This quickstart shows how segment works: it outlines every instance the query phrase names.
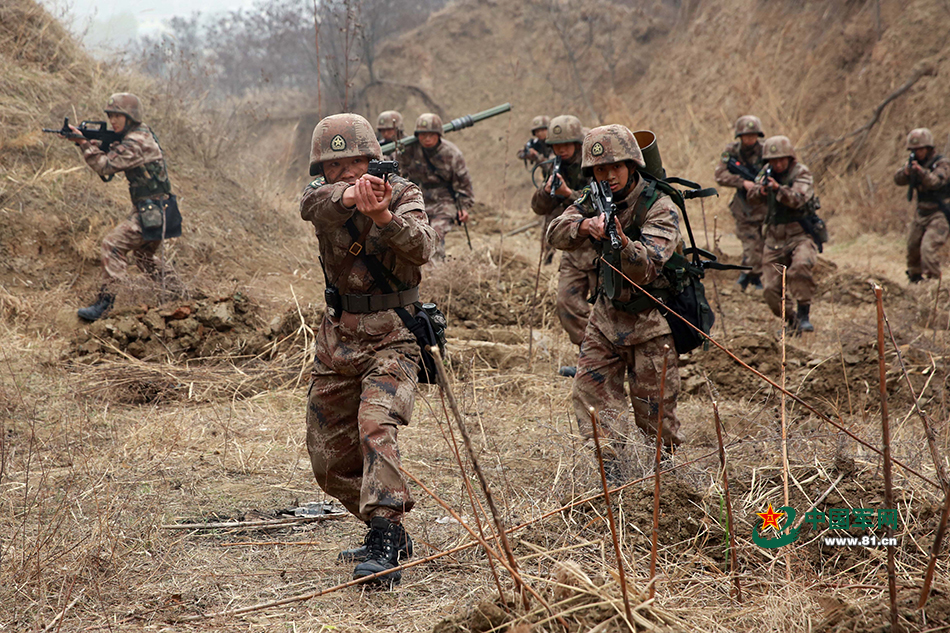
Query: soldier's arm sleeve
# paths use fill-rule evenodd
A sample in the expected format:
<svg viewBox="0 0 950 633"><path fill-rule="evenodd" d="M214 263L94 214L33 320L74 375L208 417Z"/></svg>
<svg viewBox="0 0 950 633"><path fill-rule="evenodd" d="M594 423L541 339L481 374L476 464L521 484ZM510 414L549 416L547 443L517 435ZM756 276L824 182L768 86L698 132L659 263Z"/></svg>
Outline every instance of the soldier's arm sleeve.
<svg viewBox="0 0 950 633"><path fill-rule="evenodd" d="M332 231L343 225L355 213L355 207L351 208L345 207L342 201L343 192L349 186L345 183L323 184L315 181L305 188L300 204L300 210L301 218L314 224L317 234Z"/></svg>
<svg viewBox="0 0 950 633"><path fill-rule="evenodd" d="M531 202L531 208L534 213L540 216L545 216L553 212L559 204L556 199L545 192L543 187L536 189L532 195Z"/></svg>
<svg viewBox="0 0 950 633"><path fill-rule="evenodd" d="M421 191L414 185L408 185L395 208L391 207L393 218L384 228L378 229L379 235L399 257L419 267L429 261L435 249L438 239L436 232L429 224Z"/></svg>
<svg viewBox="0 0 950 633"><path fill-rule="evenodd" d="M780 203L791 208L796 209L800 208L814 196L813 182L813 178L810 172L806 171L802 171L790 185L780 187L776 193L776 200Z"/></svg>
<svg viewBox="0 0 950 633"><path fill-rule="evenodd" d="M909 183L909 178L904 172L905 166L901 166L901 167L894 175L894 181L897 186L907 186Z"/></svg>
<svg viewBox="0 0 950 633"><path fill-rule="evenodd" d="M622 272L638 285L648 284L655 280L665 264L673 254L680 239L678 209L668 197L661 197L649 210L644 222L639 240L629 240L626 246L621 252Z"/></svg>
<svg viewBox="0 0 950 633"><path fill-rule="evenodd" d="M469 209L474 205L474 196L472 180L463 156L459 151L453 158L451 182L454 189L458 195L459 202L462 208Z"/></svg>
<svg viewBox="0 0 950 633"><path fill-rule="evenodd" d="M728 171L726 160L727 162L730 158L729 152L723 152L722 156L715 170L714 175L717 184L738 189L743 187L743 178Z"/></svg>
<svg viewBox="0 0 950 633"><path fill-rule="evenodd" d="M586 217L578 204L572 204L560 215L550 222L546 235L546 240L554 247L561 250L577 250L584 242L590 239L586 236L579 235L580 225Z"/></svg>
<svg viewBox="0 0 950 633"><path fill-rule="evenodd" d="M936 163L931 170L925 172L921 179L920 186L927 190L936 190L945 186L950 180L950 160L944 159Z"/></svg>
<svg viewBox="0 0 950 633"><path fill-rule="evenodd" d="M83 157L88 166L101 176L109 176L113 174L140 166L145 162L145 154L143 145L134 138L126 137L120 143L113 145L108 153L103 152L97 144L86 141L80 145Z"/></svg>

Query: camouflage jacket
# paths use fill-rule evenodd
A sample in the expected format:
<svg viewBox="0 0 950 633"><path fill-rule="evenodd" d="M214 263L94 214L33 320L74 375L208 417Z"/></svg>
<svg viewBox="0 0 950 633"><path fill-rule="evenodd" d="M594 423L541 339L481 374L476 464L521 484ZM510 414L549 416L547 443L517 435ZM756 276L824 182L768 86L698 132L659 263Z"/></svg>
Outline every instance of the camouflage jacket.
<svg viewBox="0 0 950 633"><path fill-rule="evenodd" d="M104 178L110 177L119 172L124 172L129 184L130 195L133 203L143 199L167 197L171 192L171 188L162 151L154 134L147 125L140 123L122 136L122 142L112 145L108 153L102 152L97 143L86 141L79 142L79 147L86 162L95 172Z"/></svg>
<svg viewBox="0 0 950 633"><path fill-rule="evenodd" d="M680 232L679 210L668 196L661 194L643 214L639 227L641 235L638 240L630 239L620 253L621 269L624 275L645 289L669 287L669 283L661 274L663 267L674 253L682 250L683 241ZM599 329L604 336L616 346L632 346L671 332L668 323L658 309L650 308L634 314L615 308L612 300L599 291L590 316L590 323ZM548 230L548 241L557 248L570 251L578 248L590 239L579 235L580 225L585 218L595 217L596 212L586 193L578 201L552 222ZM636 223L637 204L646 186L646 181L642 177L624 199L616 201L620 221L627 231ZM624 283L624 289L617 302L627 302L635 299L639 292L628 283Z"/></svg>
<svg viewBox="0 0 950 633"><path fill-rule="evenodd" d="M351 218L361 234L371 220L353 208L346 208L342 202L343 191L349 186L342 182L327 185L321 176L305 188L300 204L301 217L314 225L325 273L332 284L337 286L342 294L385 294L376 284L362 257L356 257L346 279L339 279L348 250L355 240L344 225ZM383 228L372 226L364 243L365 253L376 257L406 288L418 286L421 280L421 266L429 260L437 242L435 231L429 226L421 193L416 186L402 178L392 177L391 181L393 189L392 201L389 208L393 215L392 221Z"/></svg>
<svg viewBox="0 0 950 633"><path fill-rule="evenodd" d="M751 170L752 174L758 174L765 164L762 158L764 147L761 141L747 151L742 151L741 142L737 140L726 145L714 174L716 182L721 186L738 189L730 204L731 211L742 216L764 215L764 209L762 204L752 205L748 202L743 183L745 179L738 175L731 173L726 166L728 161L735 159Z"/></svg>
<svg viewBox="0 0 950 633"><path fill-rule="evenodd" d="M927 162L921 165L925 171L920 180L913 183L917 193L918 203L917 207L919 215L929 215L939 209L940 202L950 206L950 160L935 153ZM899 186L907 186L911 184L910 179L904 172L904 166L894 174L894 183Z"/></svg>
<svg viewBox="0 0 950 633"><path fill-rule="evenodd" d="M469 209L474 205L474 198L472 182L462 153L456 145L443 138L435 148L426 150L418 143L406 147L398 157L401 174L418 186L422 191L426 204L452 202L452 196L449 189L449 184L457 195L462 208Z"/></svg>
<svg viewBox="0 0 950 633"><path fill-rule="evenodd" d="M560 215L580 197L582 189L587 185L587 179L582 176L581 163L581 152L577 151L571 160L562 163L560 172L567 185L573 192L570 197L552 196L544 190L544 185L534 191L531 200L532 211L538 215L545 216L551 215L556 216Z"/></svg>
<svg viewBox="0 0 950 633"><path fill-rule="evenodd" d="M801 215L800 211L815 195L813 184L813 177L807 166L793 159L788 169L784 174L773 174L773 178L779 183L780 187L774 194L774 202L770 202L771 190L763 185L765 178L765 169L761 171L756 180L756 187L749 191L748 198L749 202L753 204L766 203L770 205L769 212L766 218L765 224L781 224L795 221L795 215Z"/></svg>

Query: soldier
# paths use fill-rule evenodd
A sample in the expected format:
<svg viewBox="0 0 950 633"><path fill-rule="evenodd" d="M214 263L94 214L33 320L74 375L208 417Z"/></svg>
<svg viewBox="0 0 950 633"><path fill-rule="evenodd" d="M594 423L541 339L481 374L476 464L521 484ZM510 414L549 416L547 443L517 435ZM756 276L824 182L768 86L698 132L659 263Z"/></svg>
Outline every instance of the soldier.
<svg viewBox="0 0 950 633"><path fill-rule="evenodd" d="M423 197L417 186L397 176L388 182L367 174L368 160L381 158L381 150L368 121L357 114L339 114L324 118L313 131L310 174L319 176L304 191L300 205L301 218L314 224L327 283L327 309L319 328L308 398L307 423L307 446L317 483L370 527L361 547L340 553L340 560L356 563L354 579L391 569L412 553L412 543L401 521L414 504L399 468L398 427L408 424L413 408L421 350L414 336L406 327L397 310L415 311L422 266L429 260L437 243L437 235L427 222ZM373 267L404 290L385 294L374 280ZM391 585L401 581L400 571L384 577Z"/></svg>
<svg viewBox="0 0 950 633"><path fill-rule="evenodd" d="M581 123L578 118L571 115L561 115L551 120L547 142L561 162L553 195L551 191L554 174L548 177L543 186L534 192L531 202L532 209L536 214L544 216L546 227L577 200L587 182L581 168L583 134ZM556 300L558 316L572 343L579 346L583 340L591 308L587 298L597 284L597 253L589 239L579 242L563 254L559 267L558 291ZM557 245L547 237L545 243L550 252L546 258L549 262ZM566 375L573 375L572 368L565 368L561 371ZM550 229L546 228L546 236L550 236Z"/></svg>
<svg viewBox="0 0 950 633"><path fill-rule="evenodd" d="M526 166L534 165L548 159L551 155L551 147L545 141L548 134L549 117L540 115L533 118L531 124L531 129L532 137L517 154L518 158L524 161Z"/></svg>
<svg viewBox="0 0 950 633"><path fill-rule="evenodd" d="M908 186L908 200L912 199L913 191L917 191L918 202L916 214L907 241L907 274L911 283L918 283L925 278L940 278L940 250L944 245L950 232L950 160L936 153L933 134L926 128L919 128L911 131L907 139L907 147L912 153L908 163L895 173L894 180L898 186Z"/></svg>
<svg viewBox="0 0 950 633"><path fill-rule="evenodd" d="M454 223L465 224L469 218L469 211L474 203L472 182L462 153L455 144L443 138L443 122L437 114L425 113L418 118L414 134L419 142L406 148L399 157L400 169L403 175L421 188L425 199L425 208L431 225L440 239L432 260L442 260L445 255L444 239Z"/></svg>
<svg viewBox="0 0 950 633"><path fill-rule="evenodd" d="M668 362L664 397L663 440L668 452L681 443L676 405L680 383L675 346L669 324L653 302L605 263L600 263L601 280L581 347L572 397L579 427L586 436L591 433L589 408L626 412L624 380L629 375L629 392L637 426L646 433L655 435L663 359ZM633 133L621 124L593 128L584 140L582 169L585 176L608 183L618 210L616 221L623 242L615 264L632 281L656 296L671 285L664 268L673 255L683 250L678 209L669 197L658 192L652 183L637 173L646 165ZM569 251L585 247L591 238L605 243L604 218L596 212L587 192L551 223L547 239L558 248ZM621 428L604 431L617 440ZM605 252L610 250L610 241L606 240Z"/></svg>
<svg viewBox="0 0 950 633"><path fill-rule="evenodd" d="M102 275L100 291L94 304L76 311L79 318L92 322L104 316L113 306L117 285L127 279L128 253L132 253L136 266L158 283L165 280L166 268L157 254L163 239L181 236L181 218L175 197L172 193L163 154L154 132L142 122L141 103L138 97L129 93L117 93L110 97L105 109L110 125L121 137L121 142L112 145L107 154L97 144L81 137L72 140L77 144L88 166L107 183L117 172L123 172L128 181L133 210L131 215L117 226L104 238L101 248ZM75 134L81 134L77 128L70 126Z"/></svg>
<svg viewBox="0 0 950 633"><path fill-rule="evenodd" d="M378 135L378 139L381 144L391 142L395 142L403 137L403 117L398 111L392 110L388 110L381 113L378 117L377 127ZM395 155L395 151L383 157L390 161Z"/></svg>
<svg viewBox="0 0 950 633"><path fill-rule="evenodd" d="M809 315L811 302L817 286L812 273L818 254L818 244L801 224L801 220L811 213L816 200L812 175L807 166L796 160L794 148L786 136L774 136L765 141L763 156L769 166L758 175L755 186L747 193L750 204L767 204L767 215L765 221L765 246L762 265L765 299L774 314L781 317L782 303L782 274L779 265L787 267L785 309L787 326L792 334L814 331ZM797 301L797 312L793 310L792 297Z"/></svg>
<svg viewBox="0 0 950 633"><path fill-rule="evenodd" d="M742 272L737 281L743 291L750 285L758 289L763 289L761 278L764 243L762 235L762 226L768 207L764 204L751 205L746 196L754 185L754 179L764 165L762 144L760 140L764 135L759 118L751 115L740 116L735 125L735 138L740 139L727 145L715 170L715 179L719 185L737 189L736 193L729 206L736 222L736 234L742 244L743 249L742 264L753 268L748 272Z"/></svg>

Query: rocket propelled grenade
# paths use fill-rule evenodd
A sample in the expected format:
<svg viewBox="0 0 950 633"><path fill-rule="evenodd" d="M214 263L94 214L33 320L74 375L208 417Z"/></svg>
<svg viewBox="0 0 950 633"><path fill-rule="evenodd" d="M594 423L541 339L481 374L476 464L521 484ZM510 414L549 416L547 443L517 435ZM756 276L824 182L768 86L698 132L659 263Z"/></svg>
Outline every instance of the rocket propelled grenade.
<svg viewBox="0 0 950 633"><path fill-rule="evenodd" d="M463 129L472 126L476 123L511 110L511 103L506 103L487 110L473 114L460 117L452 120L448 123L444 124L442 128L443 133L447 133ZM398 147L403 148L417 143L418 139L413 135L402 138L393 142L389 142L381 146L382 153L385 155L390 153Z"/></svg>

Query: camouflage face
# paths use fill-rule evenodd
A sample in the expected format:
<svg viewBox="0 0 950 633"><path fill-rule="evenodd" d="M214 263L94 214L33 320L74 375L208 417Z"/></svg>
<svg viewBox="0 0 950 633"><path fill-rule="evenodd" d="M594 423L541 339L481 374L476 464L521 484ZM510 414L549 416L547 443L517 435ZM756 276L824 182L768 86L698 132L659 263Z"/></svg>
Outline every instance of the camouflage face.
<svg viewBox="0 0 950 633"><path fill-rule="evenodd" d="M552 119L548 126L548 136L545 142L549 145L563 143L581 143L584 137L582 130L582 125L579 119L571 115L560 115Z"/></svg>
<svg viewBox="0 0 950 633"><path fill-rule="evenodd" d="M443 123L439 115L432 113L424 113L417 118L414 134L417 134L421 132L427 132L436 133L441 137L443 133Z"/></svg>
<svg viewBox="0 0 950 633"><path fill-rule="evenodd" d="M359 114L345 113L326 117L319 122L313 131L310 161L310 176L322 174L322 162L330 160L362 156L372 159L382 159L380 145L369 122Z"/></svg>
<svg viewBox="0 0 950 633"><path fill-rule="evenodd" d="M130 93L117 93L110 96L104 111L107 113L123 114L130 120L138 123L142 121L141 110L141 103L138 97Z"/></svg>
<svg viewBox="0 0 950 633"><path fill-rule="evenodd" d="M403 129L403 117L398 111L392 110L388 110L383 112L378 116L377 127L378 130L394 129L399 130Z"/></svg>
<svg viewBox="0 0 950 633"><path fill-rule="evenodd" d="M549 126L550 120L548 116L540 115L533 118L531 124L531 129L532 133L533 133L540 129L545 129Z"/></svg>
<svg viewBox="0 0 950 633"><path fill-rule="evenodd" d="M646 165L634 134L625 126L615 124L593 128L584 139L582 158L582 174L588 178L593 176L593 166L622 162L631 161L641 168L645 169Z"/></svg>
<svg viewBox="0 0 950 633"><path fill-rule="evenodd" d="M922 148L933 148L935 145L933 134L928 128L918 128L911 131L907 138L907 142L906 146L908 150L914 150Z"/></svg>
<svg viewBox="0 0 950 633"><path fill-rule="evenodd" d="M735 138L745 134L755 134L759 137L765 137L764 133L762 129L761 121L758 117L751 115L745 115L738 118L735 124Z"/></svg>
<svg viewBox="0 0 950 633"><path fill-rule="evenodd" d="M763 159L767 160L786 157L795 159L795 150L789 138L785 136L774 136L767 139L764 143Z"/></svg>

